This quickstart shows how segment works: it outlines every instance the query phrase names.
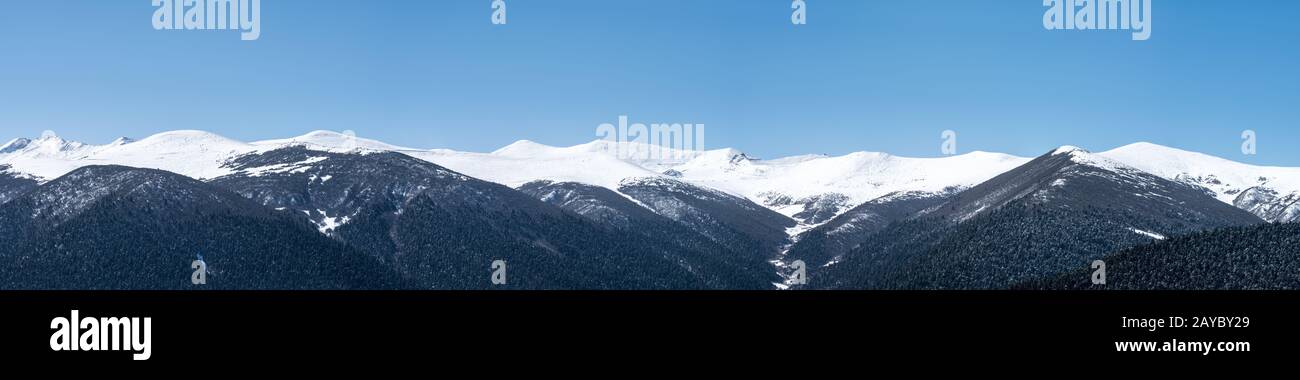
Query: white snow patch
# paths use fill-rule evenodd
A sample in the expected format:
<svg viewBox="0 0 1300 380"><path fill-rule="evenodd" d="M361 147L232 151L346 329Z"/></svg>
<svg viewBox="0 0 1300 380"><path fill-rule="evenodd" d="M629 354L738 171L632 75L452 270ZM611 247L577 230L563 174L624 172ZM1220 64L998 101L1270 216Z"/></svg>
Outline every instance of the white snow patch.
<svg viewBox="0 0 1300 380"><path fill-rule="evenodd" d="M1135 233L1149 237L1153 239L1160 240L1164 240L1167 238L1163 235L1147 231L1134 228L1130 228L1131 231Z"/></svg>
<svg viewBox="0 0 1300 380"><path fill-rule="evenodd" d="M244 169L241 172L249 176L254 177L264 176L268 174L297 173L303 173L310 169L312 164L314 164L325 160L329 157L321 156L309 158L299 162L273 165L268 166ZM313 176L312 180L316 179Z"/></svg>
<svg viewBox="0 0 1300 380"><path fill-rule="evenodd" d="M327 235L350 221L350 216L336 217L331 217L323 210L318 210L316 211L322 215L322 220L316 223L320 232Z"/></svg>

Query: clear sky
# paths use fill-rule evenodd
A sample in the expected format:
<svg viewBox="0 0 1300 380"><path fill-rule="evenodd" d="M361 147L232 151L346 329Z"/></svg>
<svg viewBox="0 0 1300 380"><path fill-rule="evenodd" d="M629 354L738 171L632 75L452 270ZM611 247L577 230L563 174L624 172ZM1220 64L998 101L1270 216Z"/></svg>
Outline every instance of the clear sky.
<svg viewBox="0 0 1300 380"><path fill-rule="evenodd" d="M1138 141L1149 141L1253 163L1300 166L1300 1L1155 0L1151 40L1132 42L1128 31L1047 31L1040 0L808 0L808 25L790 24L790 0L507 0L508 25L490 25L491 0L263 0L260 40L242 42L235 31L155 31L150 21L155 9L148 0L5 1L0 18L0 139L37 136L47 129L74 140L103 144L118 136L141 137L170 129L202 129L243 140L287 137L318 129L353 130L360 136L412 147L489 151L523 138L562 147L594 140L596 126L628 114L633 121L705 123L709 148L736 147L760 158L810 153L839 154L864 150L915 156L939 156L942 130L958 131L958 151L985 150L1032 156L1066 144L1100 151ZM1242 129L1258 131L1259 156L1240 154Z"/></svg>

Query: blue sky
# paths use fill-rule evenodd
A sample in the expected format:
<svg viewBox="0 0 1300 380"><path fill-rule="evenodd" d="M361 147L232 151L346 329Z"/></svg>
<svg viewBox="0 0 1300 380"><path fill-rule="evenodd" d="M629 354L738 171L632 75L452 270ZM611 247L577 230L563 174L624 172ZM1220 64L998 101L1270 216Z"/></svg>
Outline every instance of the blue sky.
<svg viewBox="0 0 1300 380"><path fill-rule="evenodd" d="M789 0L507 0L509 25L490 25L491 0L263 0L261 40L244 42L234 31L154 31L150 22L154 9L147 0L8 1L0 18L0 139L37 135L48 128L70 139L95 143L177 129L204 129L242 140L286 137L317 129L354 130L358 135L415 147L489 151L521 138L559 146L595 140L595 127L628 114L633 121L705 123L709 148L736 147L760 157L867 150L914 156L939 156L941 130L957 130L959 151L981 150L1036 156L1066 143L1099 151L1138 141L1150 141L1258 164L1300 165L1300 40L1300 1L1155 0L1152 39L1132 42L1127 31L1048 31L1041 26L1044 9L1039 0L932 1L808 0L809 24L791 26ZM1239 136L1244 128L1259 134L1259 156L1242 156Z"/></svg>

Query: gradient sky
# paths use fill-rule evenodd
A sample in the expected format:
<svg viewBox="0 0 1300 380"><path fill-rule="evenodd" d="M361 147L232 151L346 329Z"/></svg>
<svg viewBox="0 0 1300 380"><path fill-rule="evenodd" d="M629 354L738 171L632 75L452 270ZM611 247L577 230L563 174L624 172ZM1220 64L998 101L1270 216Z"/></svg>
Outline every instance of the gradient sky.
<svg viewBox="0 0 1300 380"><path fill-rule="evenodd" d="M154 9L148 0L6 1L0 21L0 140L53 130L68 139L95 143L177 129L202 129L243 140L287 137L318 129L353 130L360 136L413 147L490 151L522 138L562 147L594 140L596 126L628 114L633 121L705 123L709 148L736 147L761 158L810 153L839 154L864 150L912 156L938 156L943 129L959 132L959 151L983 150L1033 156L1067 144L1100 151L1138 141L1149 141L1257 164L1300 165L1300 1L1155 0L1152 39L1132 42L1127 31L1046 31L1041 0L933 1L809 0L809 25L792 26L789 0L508 0L508 26L490 25L491 0L263 0L261 40L244 42L235 31L154 31L150 21ZM1239 136L1244 128L1259 132L1259 156L1242 156Z"/></svg>

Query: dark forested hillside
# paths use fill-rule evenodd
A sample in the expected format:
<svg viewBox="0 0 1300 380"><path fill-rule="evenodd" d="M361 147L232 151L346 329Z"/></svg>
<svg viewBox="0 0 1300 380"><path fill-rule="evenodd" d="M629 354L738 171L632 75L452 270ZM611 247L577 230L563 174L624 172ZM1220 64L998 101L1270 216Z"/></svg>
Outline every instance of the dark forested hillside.
<svg viewBox="0 0 1300 380"><path fill-rule="evenodd" d="M765 289L780 280L764 257L738 247L725 246L684 225L657 214L611 190L600 187L568 182L535 181L521 186L519 190L543 201L573 212L597 224L613 226L628 236L634 236L645 244L681 263L693 273L708 280L711 288L742 289Z"/></svg>
<svg viewBox="0 0 1300 380"><path fill-rule="evenodd" d="M1154 238L1132 231L1132 223L1153 223L1140 215L1095 208L1065 211L1024 204L1011 204L1002 209L956 225L940 220L928 218L898 223L874 234L856 250L840 262L817 272L822 278L817 282L834 288L901 289L989 289L1006 288L1017 283L1070 270L1119 249L1149 242ZM1171 225L1159 225L1160 230L1177 230Z"/></svg>
<svg viewBox="0 0 1300 380"><path fill-rule="evenodd" d="M647 289L731 287L733 281L748 287L756 282L727 268L708 267L681 258L679 251L648 236L623 233L613 226L601 225L510 188L465 176L428 162L397 153L343 154L288 148L240 158L230 165L238 173L218 179L213 182L272 208L288 209L312 218L323 232L392 266L416 287L438 289ZM491 284L492 262L499 260L507 262L507 284Z"/></svg>
<svg viewBox="0 0 1300 380"><path fill-rule="evenodd" d="M167 172L112 166L95 166L79 169L0 206L0 236L5 236L5 244L0 245L0 288L15 289L342 289L401 287L395 274L374 260L318 234L302 219L269 210L220 188ZM192 261L200 259L207 263L207 284L198 287L191 283Z"/></svg>
<svg viewBox="0 0 1300 380"><path fill-rule="evenodd" d="M1030 289L1102 289L1125 290L1174 289L1184 290L1205 289L1243 290L1264 289L1300 290L1300 224L1290 223L1227 228L1172 238L1164 241L1141 245L1103 257L1106 267L1106 285L1093 285L1091 279L1092 269L1086 264L1077 265L1075 270L1046 279L1026 282L1018 287Z"/></svg>
<svg viewBox="0 0 1300 380"><path fill-rule="evenodd" d="M957 192L929 193L914 192L890 194L860 205L829 221L800 235L797 242L790 248L785 257L785 261L802 260L810 266L821 267L857 248L876 233L895 222L911 218L926 209L942 203Z"/></svg>
<svg viewBox="0 0 1300 380"><path fill-rule="evenodd" d="M621 182L619 191L637 200L657 213L686 226L723 245L742 252L747 252L757 259L767 260L774 258L788 241L786 230L797 225L794 220L743 198L667 178L638 178Z"/></svg>
<svg viewBox="0 0 1300 380"><path fill-rule="evenodd" d="M6 165L0 165L0 204L6 203L38 185L37 181L14 174L10 171L10 167Z"/></svg>

